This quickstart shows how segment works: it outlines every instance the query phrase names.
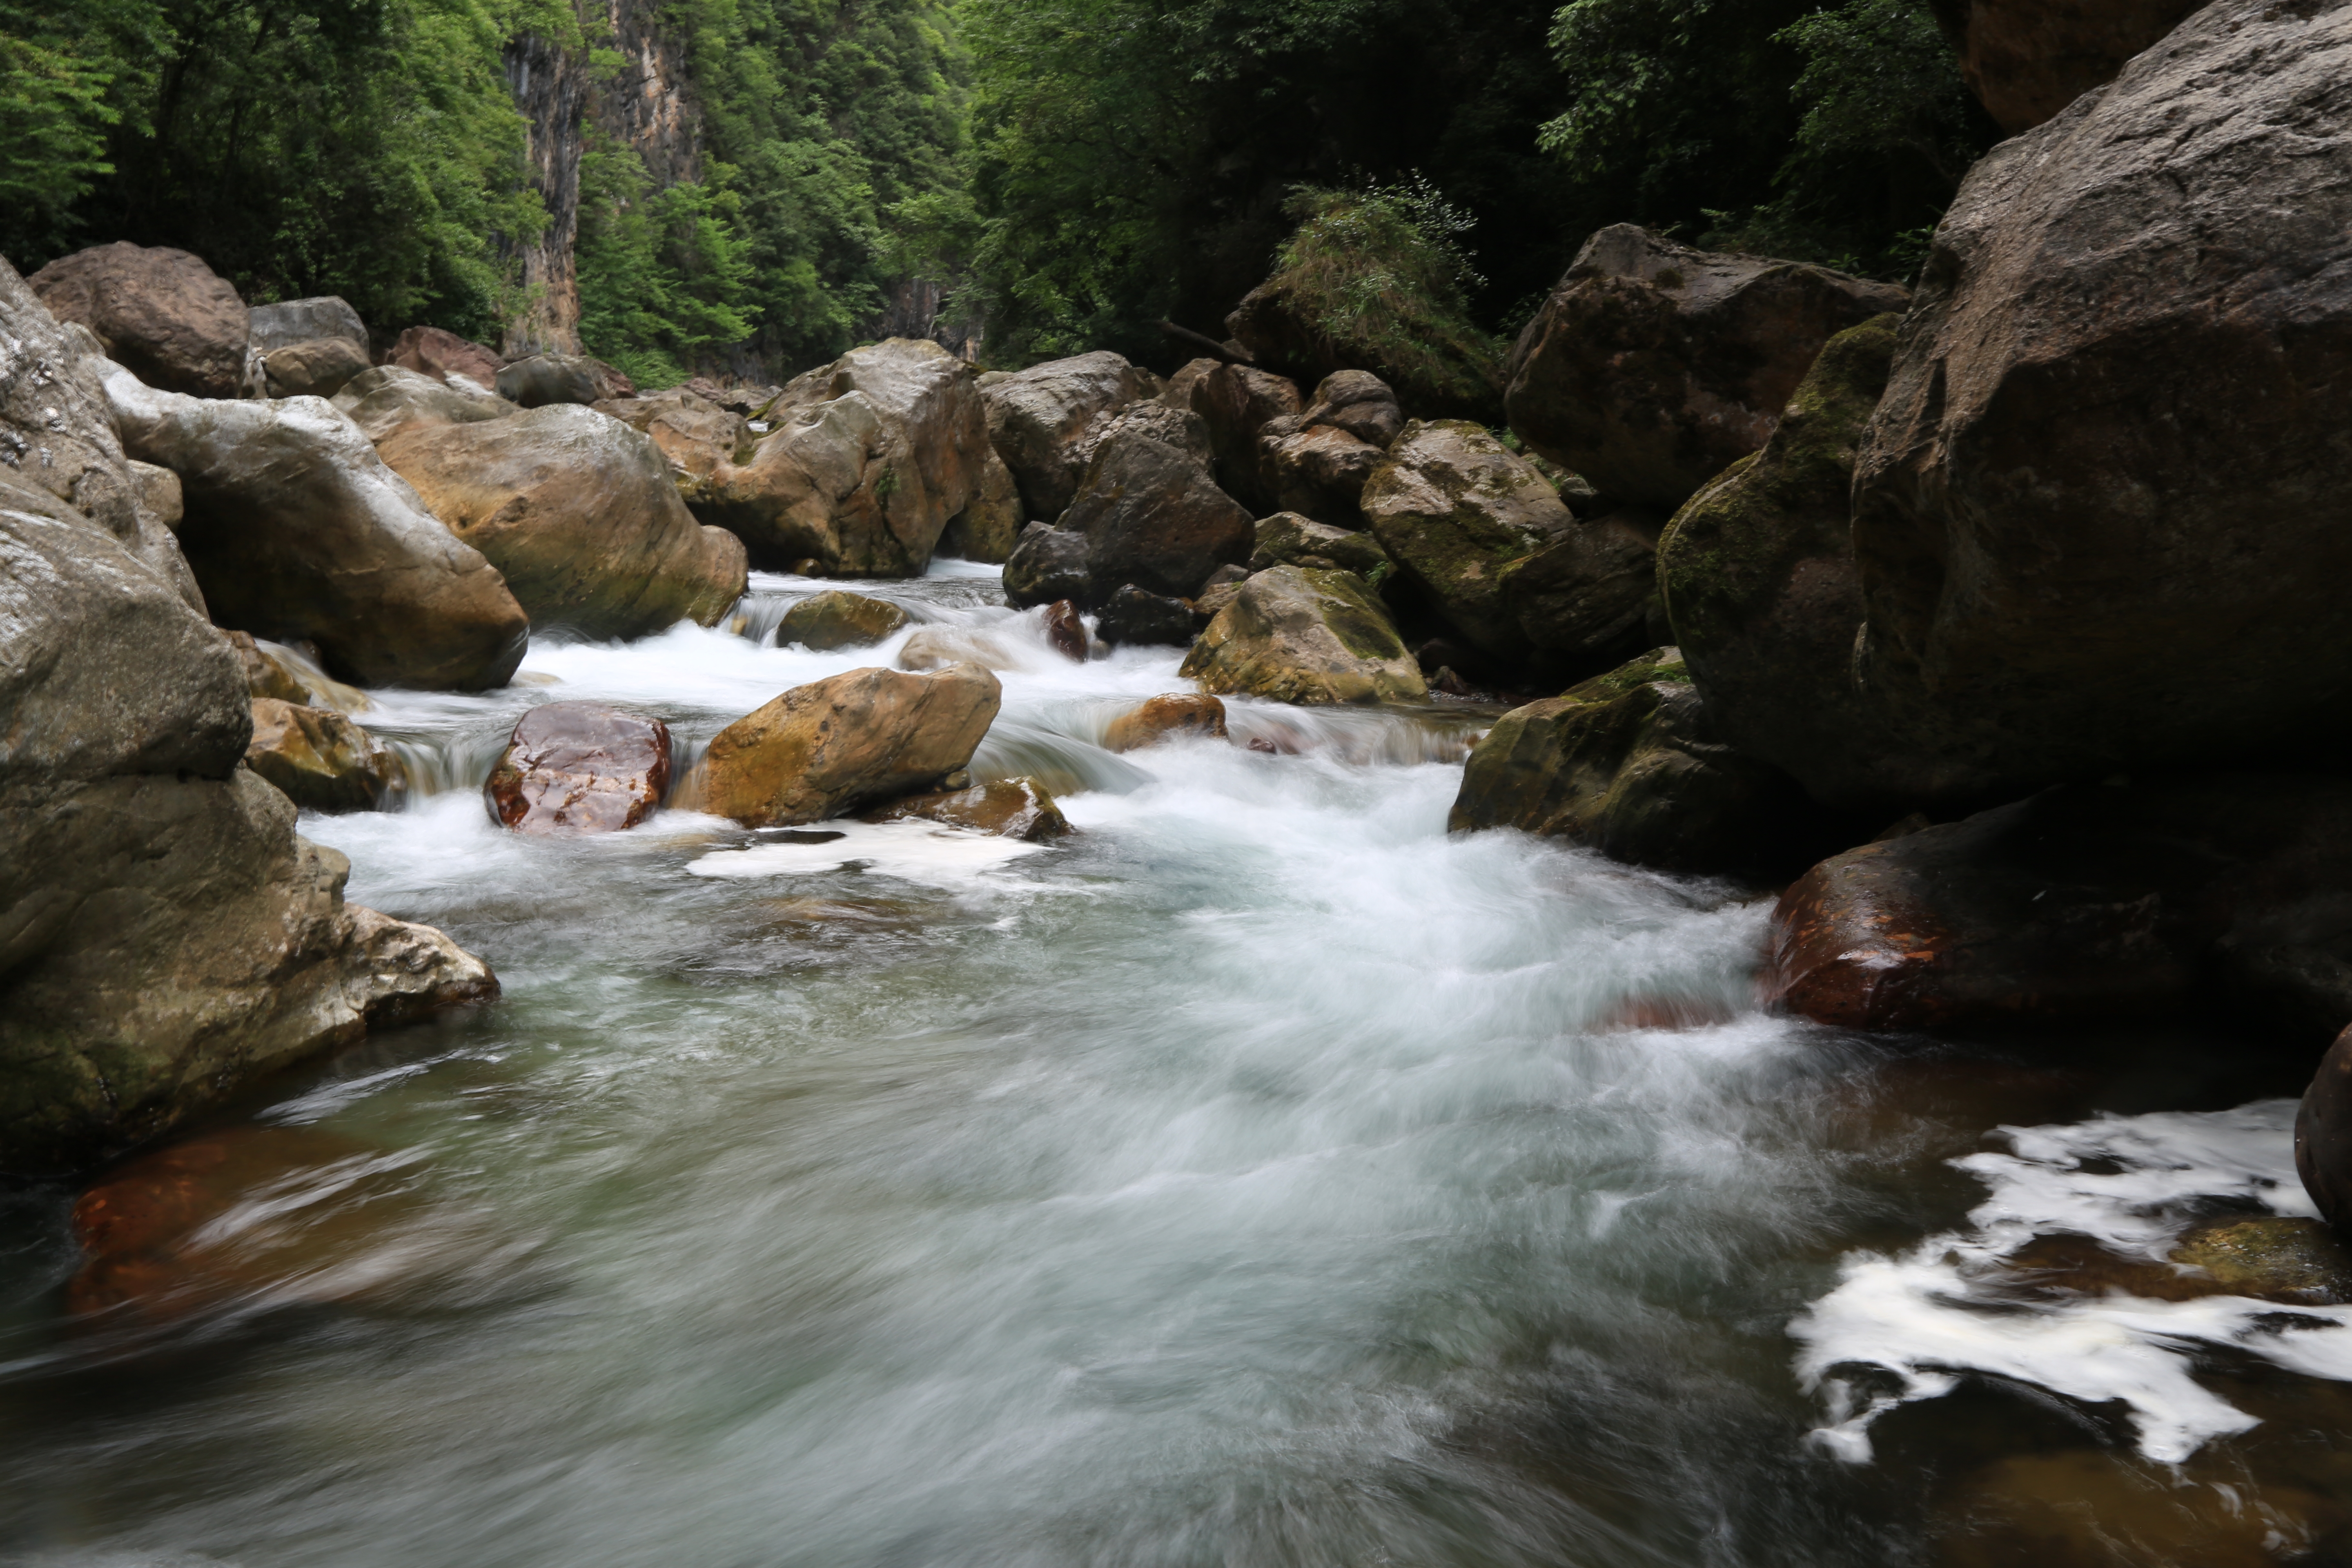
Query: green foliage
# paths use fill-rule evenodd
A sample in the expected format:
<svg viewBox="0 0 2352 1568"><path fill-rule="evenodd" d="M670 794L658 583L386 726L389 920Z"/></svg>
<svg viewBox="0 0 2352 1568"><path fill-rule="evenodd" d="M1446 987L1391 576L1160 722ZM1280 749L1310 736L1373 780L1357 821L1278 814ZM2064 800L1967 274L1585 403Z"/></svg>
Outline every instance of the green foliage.
<svg viewBox="0 0 2352 1568"><path fill-rule="evenodd" d="M107 147L109 135L124 119L123 100L140 101L139 88L153 74L149 42L163 24L155 0L85 0L84 4L33 5L0 0L0 251L20 258L59 248L72 230L71 209L98 179L114 173Z"/></svg>
<svg viewBox="0 0 2352 1568"><path fill-rule="evenodd" d="M1482 282L1459 238L1473 226L1468 216L1444 199L1423 175L1404 182L1354 189L1299 188L1285 207L1300 226L1280 249L1267 289L1281 295L1288 313L1320 333L1340 363L1373 369L1412 398L1433 406L1475 406L1496 400L1501 381L1502 346L1480 331L1470 316L1465 289Z"/></svg>
<svg viewBox="0 0 2352 1568"><path fill-rule="evenodd" d="M670 386L687 378L689 367L711 351L737 344L751 335L753 272L738 229L742 202L731 186L734 170L713 160L704 181L655 190L638 153L590 128L582 162L580 216L575 253L583 345L649 387Z"/></svg>

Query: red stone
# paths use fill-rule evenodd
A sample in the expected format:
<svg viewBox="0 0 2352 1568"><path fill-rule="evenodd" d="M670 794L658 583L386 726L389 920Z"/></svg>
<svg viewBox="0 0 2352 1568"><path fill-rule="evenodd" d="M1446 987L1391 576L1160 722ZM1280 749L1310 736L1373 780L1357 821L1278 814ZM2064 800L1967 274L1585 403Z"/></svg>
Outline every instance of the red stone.
<svg viewBox="0 0 2352 1568"><path fill-rule="evenodd" d="M494 351L440 328L421 325L404 330L383 363L445 380L450 374L458 374L478 384L482 391L495 393L498 374L505 363Z"/></svg>
<svg viewBox="0 0 2352 1568"><path fill-rule="evenodd" d="M1087 658L1088 638L1076 606L1071 600L1060 600L1049 606L1045 616L1045 628L1048 640L1055 648L1072 660L1083 663Z"/></svg>
<svg viewBox="0 0 2352 1568"><path fill-rule="evenodd" d="M558 702L532 709L517 722L509 744L485 785L485 798L493 816L507 827L530 834L586 834L616 831L635 826L654 814L667 792L672 778L672 742L666 724L591 702Z"/></svg>

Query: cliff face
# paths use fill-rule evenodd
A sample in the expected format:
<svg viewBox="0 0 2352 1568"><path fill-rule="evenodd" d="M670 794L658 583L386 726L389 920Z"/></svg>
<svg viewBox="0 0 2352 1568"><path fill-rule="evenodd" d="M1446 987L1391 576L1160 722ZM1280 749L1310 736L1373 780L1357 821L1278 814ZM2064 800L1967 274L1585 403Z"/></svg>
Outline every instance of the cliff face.
<svg viewBox="0 0 2352 1568"><path fill-rule="evenodd" d="M683 41L663 33L655 0L589 0L583 28L593 39L601 31L625 58L620 68L600 80L585 50L561 48L535 37L516 39L504 53L509 89L529 123L530 175L551 218L537 238L514 247L528 299L505 332L500 351L510 357L541 352L582 353L575 255L580 213L580 172L588 125L639 153L656 190L700 178L701 117L687 74Z"/></svg>

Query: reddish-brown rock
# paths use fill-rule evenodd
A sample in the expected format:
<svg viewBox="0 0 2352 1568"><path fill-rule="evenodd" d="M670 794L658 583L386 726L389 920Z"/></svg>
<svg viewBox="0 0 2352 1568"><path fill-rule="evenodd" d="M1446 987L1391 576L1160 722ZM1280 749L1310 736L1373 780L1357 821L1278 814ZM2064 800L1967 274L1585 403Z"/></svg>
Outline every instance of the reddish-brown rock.
<svg viewBox="0 0 2352 1568"><path fill-rule="evenodd" d="M1157 696L1112 720L1102 742L1109 751L1123 752L1145 747L1179 735L1228 740L1225 704L1216 696L1193 693L1174 693Z"/></svg>
<svg viewBox="0 0 2352 1568"><path fill-rule="evenodd" d="M864 816L870 822L927 820L1036 843L1075 832L1047 791L1033 778L1021 777L971 785L964 789L910 795Z"/></svg>
<svg viewBox="0 0 2352 1568"><path fill-rule="evenodd" d="M2010 134L2020 133L2055 116L2084 92L2114 79L2127 61L2168 34L2202 0L1931 0L1931 8L1955 47L1963 78L1996 121Z"/></svg>
<svg viewBox="0 0 2352 1568"><path fill-rule="evenodd" d="M112 359L152 387L210 398L234 398L248 393L249 311L235 289L196 256L182 250L119 242L79 251L53 262L25 279L58 321L79 321L94 331Z"/></svg>
<svg viewBox="0 0 2352 1568"><path fill-rule="evenodd" d="M1671 510L1732 463L1762 446L1816 354L1832 335L1907 303L1906 290L1808 265L1743 255L1708 253L1667 241L1629 224L1594 234L1521 336L1513 353L1507 399L1511 428L1542 456L1586 478L1603 496Z"/></svg>
<svg viewBox="0 0 2352 1568"><path fill-rule="evenodd" d="M495 395L499 374L505 363L495 351L440 328L420 325L405 330L380 363L421 373L446 383L453 375L473 384L470 389Z"/></svg>
<svg viewBox="0 0 2352 1568"><path fill-rule="evenodd" d="M533 835L583 835L623 830L641 824L659 808L672 778L672 742L666 724L597 703L555 702L534 708L520 719L483 791L491 815L505 826Z"/></svg>
<svg viewBox="0 0 2352 1568"><path fill-rule="evenodd" d="M2326 1219L2339 1230L2352 1236L2352 1026L2347 1026L2323 1057L2314 1079L2303 1096L2295 1130L2295 1163L2303 1184Z"/></svg>
<svg viewBox="0 0 2352 1568"><path fill-rule="evenodd" d="M1076 605L1065 598L1047 606L1045 616L1045 627L1048 641L1056 650L1074 661L1084 663L1088 656L1088 637Z"/></svg>
<svg viewBox="0 0 2352 1568"><path fill-rule="evenodd" d="M1295 382L1269 372L1244 365L1211 363L1191 384L1186 405L1206 422L1211 438L1215 476L1221 488L1257 511L1271 510L1273 498L1259 479L1258 435L1269 421L1302 412L1302 394Z"/></svg>

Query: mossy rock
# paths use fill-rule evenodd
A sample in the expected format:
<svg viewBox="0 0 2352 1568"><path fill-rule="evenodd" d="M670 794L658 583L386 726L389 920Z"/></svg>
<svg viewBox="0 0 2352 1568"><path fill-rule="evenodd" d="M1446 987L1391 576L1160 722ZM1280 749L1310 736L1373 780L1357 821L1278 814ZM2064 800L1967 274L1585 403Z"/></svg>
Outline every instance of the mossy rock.
<svg viewBox="0 0 2352 1568"><path fill-rule="evenodd" d="M820 593L793 605L779 624L775 639L778 647L798 645L821 652L879 643L907 626L909 616L896 605L863 595L837 590Z"/></svg>
<svg viewBox="0 0 2352 1568"><path fill-rule="evenodd" d="M1387 612L1362 580L1349 573L1277 566L1249 578L1196 641L1181 671L1214 693L1254 695L1304 706L1423 700L1428 693L1417 663L1406 650Z"/></svg>

